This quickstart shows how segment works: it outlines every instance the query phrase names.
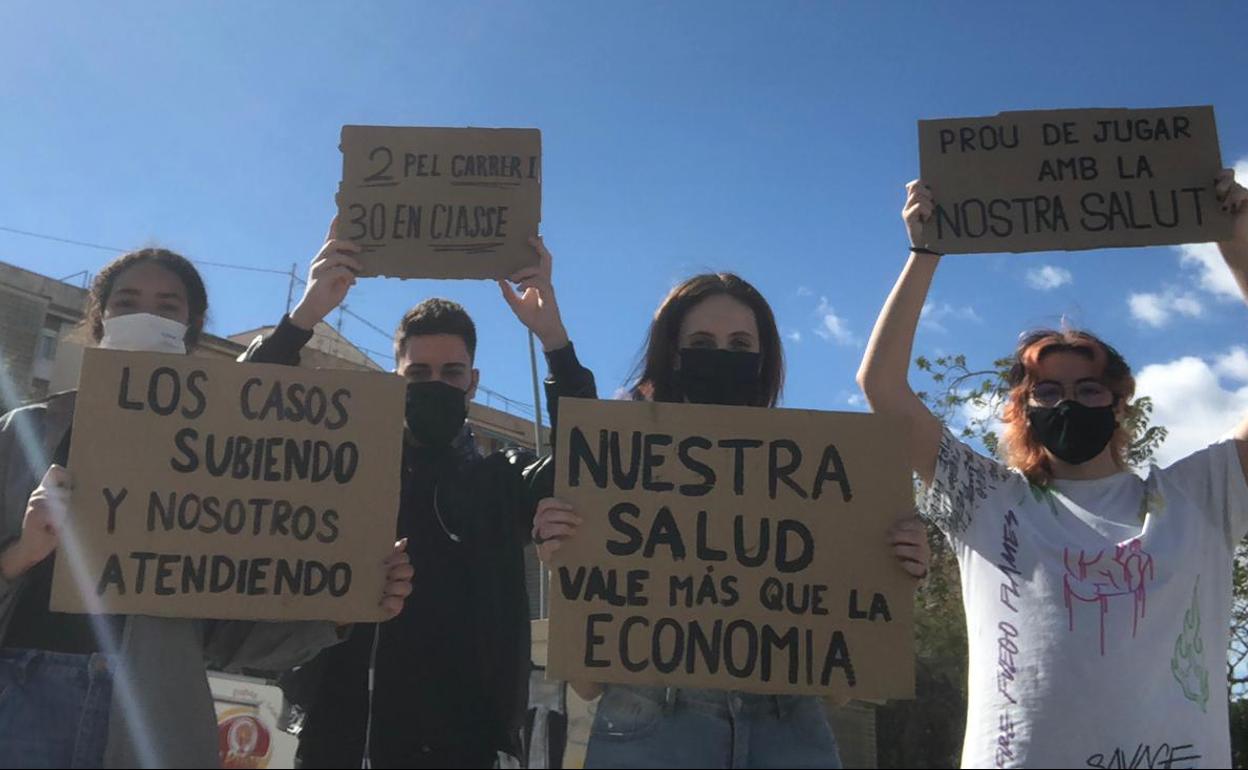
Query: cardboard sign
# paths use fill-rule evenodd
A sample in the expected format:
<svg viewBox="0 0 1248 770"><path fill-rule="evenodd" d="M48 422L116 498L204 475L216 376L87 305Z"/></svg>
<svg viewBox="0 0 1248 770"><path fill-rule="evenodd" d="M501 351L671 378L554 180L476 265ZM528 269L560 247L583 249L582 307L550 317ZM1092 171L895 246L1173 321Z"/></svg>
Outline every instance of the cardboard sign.
<svg viewBox="0 0 1248 770"><path fill-rule="evenodd" d="M993 117L918 121L921 177L932 189L936 212L923 228L924 246L942 253L1018 252L1177 244L1230 239L1233 218L1216 204L1214 181L1222 167L1212 106L1161 109L1093 109L1005 112Z"/></svg>
<svg viewBox="0 0 1248 770"><path fill-rule="evenodd" d="M338 235L361 244L364 275L409 278L505 278L539 260L527 239L538 234L541 209L541 135L537 129L415 128L344 126L341 137L343 172L338 199Z"/></svg>
<svg viewBox="0 0 1248 770"><path fill-rule="evenodd" d="M187 356L89 349L85 352L73 426L69 469L74 479L68 526L56 559L51 605L53 611L114 613L225 619L378 621L385 576L382 562L392 551L399 500L404 381L394 375L219 361Z"/></svg>
<svg viewBox="0 0 1248 770"><path fill-rule="evenodd" d="M557 444L557 496L573 504L584 521L575 537L561 546L551 578L549 675L556 679L866 698L913 697L913 598L915 583L895 560L886 533L896 519L913 509L912 487L904 453L904 430L876 415L639 402L560 399Z"/></svg>

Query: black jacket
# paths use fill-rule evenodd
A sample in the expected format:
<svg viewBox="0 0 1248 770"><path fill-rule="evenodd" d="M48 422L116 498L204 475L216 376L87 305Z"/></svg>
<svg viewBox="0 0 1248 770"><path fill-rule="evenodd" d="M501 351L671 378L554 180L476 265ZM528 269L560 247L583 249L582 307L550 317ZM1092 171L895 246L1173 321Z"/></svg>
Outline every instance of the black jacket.
<svg viewBox="0 0 1248 770"><path fill-rule="evenodd" d="M397 535L409 537L408 551L415 569L414 590L399 617L379 626L356 625L345 642L324 652L303 679L313 694L301 738L300 755L305 767L358 766L363 753L369 706L368 672L376 641L370 755L376 767L411 765L421 754L467 748L512 751L527 708L530 661L529 606L526 590L523 549L528 542L537 501L553 493L553 467L548 456L540 461L528 450L511 449L485 456L479 454L467 429L449 451L436 452L405 442L402 464L402 492ZM547 355L550 374L545 382L550 421L554 424L559 396L596 398L593 374L579 364L572 345ZM311 336L284 320L270 336L251 346L244 358L257 362L298 364L298 352Z"/></svg>

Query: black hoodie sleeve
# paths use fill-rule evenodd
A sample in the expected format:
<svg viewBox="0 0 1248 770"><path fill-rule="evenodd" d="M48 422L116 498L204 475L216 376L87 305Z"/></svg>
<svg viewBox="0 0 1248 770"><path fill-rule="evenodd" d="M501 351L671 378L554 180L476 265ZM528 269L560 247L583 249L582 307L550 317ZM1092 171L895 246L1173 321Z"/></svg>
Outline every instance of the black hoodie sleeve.
<svg viewBox="0 0 1248 770"><path fill-rule="evenodd" d="M300 364L300 351L314 335L312 331L301 329L293 324L288 315L284 315L277 327L267 336L257 337L239 358L239 362L271 363L283 365L296 366Z"/></svg>
<svg viewBox="0 0 1248 770"><path fill-rule="evenodd" d="M571 343L564 347L546 354L549 370L545 385L552 444L556 433L558 403L559 397L568 397L592 399L597 398L596 382L593 373L581 364ZM527 464L522 473L522 496L518 508L518 524L523 530L527 541L530 534L537 505L541 499L553 496L555 482L553 446L543 448L547 451L540 459Z"/></svg>
<svg viewBox="0 0 1248 770"><path fill-rule="evenodd" d="M580 363L573 344L570 342L562 348L546 353L548 368L548 375L545 381L548 417L551 429L552 442L556 431L558 402L561 397L567 397L591 399L597 398L596 382L593 373Z"/></svg>

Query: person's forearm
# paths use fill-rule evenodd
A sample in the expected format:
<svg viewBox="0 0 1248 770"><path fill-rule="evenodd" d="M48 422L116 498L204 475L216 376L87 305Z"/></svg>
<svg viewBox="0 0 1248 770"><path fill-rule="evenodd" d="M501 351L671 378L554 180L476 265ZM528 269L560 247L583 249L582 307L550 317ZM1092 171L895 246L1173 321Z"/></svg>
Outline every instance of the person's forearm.
<svg viewBox="0 0 1248 770"><path fill-rule="evenodd" d="M560 318L551 328L542 331L536 335L542 344L543 352L548 354L566 347L570 344L570 338L568 333Z"/></svg>
<svg viewBox="0 0 1248 770"><path fill-rule="evenodd" d="M31 566L27 561L19 546L19 540L15 540L0 548L0 575L7 581L13 581L25 573Z"/></svg>
<svg viewBox="0 0 1248 770"><path fill-rule="evenodd" d="M1238 285L1244 298L1248 302L1248 242L1234 241L1218 243L1219 249Z"/></svg>
<svg viewBox="0 0 1248 770"><path fill-rule="evenodd" d="M932 255L912 254L883 306L872 333L858 375L858 381L874 410L885 409L899 396L911 394L908 375L917 326L940 258Z"/></svg>

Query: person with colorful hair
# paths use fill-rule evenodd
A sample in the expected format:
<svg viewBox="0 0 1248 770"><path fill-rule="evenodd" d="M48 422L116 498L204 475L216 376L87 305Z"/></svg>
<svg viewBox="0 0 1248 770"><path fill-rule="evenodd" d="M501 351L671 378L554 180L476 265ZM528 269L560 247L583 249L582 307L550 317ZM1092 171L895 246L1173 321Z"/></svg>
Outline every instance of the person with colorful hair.
<svg viewBox="0 0 1248 770"><path fill-rule="evenodd" d="M1133 473L1127 458L1135 382L1124 357L1092 333L1067 329L1038 331L1021 336L1009 377L1000 460L979 454L941 424L907 382L914 336L941 255L915 246L878 319L857 378L874 412L905 418L910 427L909 460L926 488L920 513L943 531L959 560L968 636L969 698L963 767L1023 767L1230 766L1226 671L1234 551L1248 529L1248 415L1226 415L1231 435L1165 468L1153 467L1142 477ZM1218 203L1234 216L1234 238L1217 246L1241 289L1248 295L1248 193L1227 170L1214 181ZM903 215L912 243L918 245L939 193L918 180L910 183Z"/></svg>

